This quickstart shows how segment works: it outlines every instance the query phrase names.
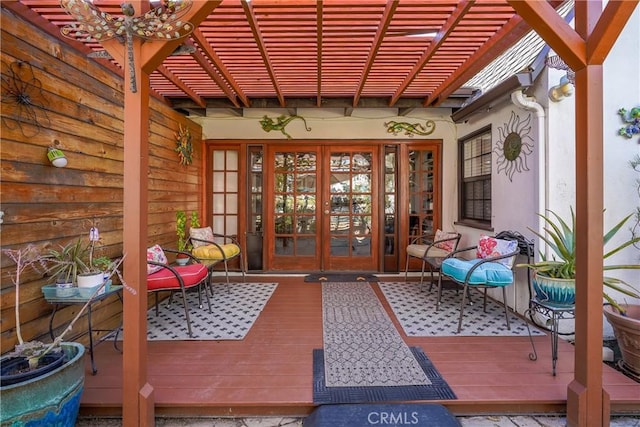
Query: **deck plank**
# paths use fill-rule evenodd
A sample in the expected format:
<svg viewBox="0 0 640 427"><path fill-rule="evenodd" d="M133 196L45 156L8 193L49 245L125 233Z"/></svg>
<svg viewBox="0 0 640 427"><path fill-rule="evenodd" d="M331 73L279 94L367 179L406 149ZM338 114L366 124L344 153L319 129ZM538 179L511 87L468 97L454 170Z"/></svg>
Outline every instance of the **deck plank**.
<svg viewBox="0 0 640 427"><path fill-rule="evenodd" d="M317 283L305 283L301 276L266 277L251 276L246 280L258 282L276 282L280 285L243 341L153 341L148 343L149 364L148 381L154 388L157 415L292 415L305 416L313 410L312 393L312 349L322 348L322 317L321 286ZM565 411L567 386L573 379L574 351L572 344L560 340L557 376L551 376L551 350L549 336L534 336L538 356L537 361L530 361L531 344L528 337L405 337L385 300L380 299L408 345L422 348L459 399L441 402L456 415L475 413L556 413ZM122 355L111 344L101 343L96 349L97 375L91 375L87 357L85 388L81 403L81 414L86 415L121 415L122 395ZM603 370L603 385L610 395L612 414L633 410L640 415L640 385L605 364Z"/></svg>

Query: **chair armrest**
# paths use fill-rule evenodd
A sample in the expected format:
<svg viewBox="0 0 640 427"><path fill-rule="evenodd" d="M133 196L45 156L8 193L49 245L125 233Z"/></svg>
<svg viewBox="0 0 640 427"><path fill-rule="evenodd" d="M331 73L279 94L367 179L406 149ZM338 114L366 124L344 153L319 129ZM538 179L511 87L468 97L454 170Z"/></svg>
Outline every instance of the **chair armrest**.
<svg viewBox="0 0 640 427"><path fill-rule="evenodd" d="M449 258L454 257L458 254L464 252L472 250L477 250L477 245L473 245L475 246L471 246L463 248L457 249L449 253L449 255L445 258Z"/></svg>
<svg viewBox="0 0 640 427"><path fill-rule="evenodd" d="M217 233L213 233L214 237L222 238L224 239L223 241L225 244L228 239L229 241L230 239L231 243L235 244L240 247L239 241L238 241L236 236L232 235L226 235Z"/></svg>
<svg viewBox="0 0 640 427"><path fill-rule="evenodd" d="M181 254L185 255L190 258L191 261L198 263L199 261L198 259L189 252L187 251L181 251L176 249L164 248L163 247L163 251L166 253L170 253L177 254L175 255Z"/></svg>
<svg viewBox="0 0 640 427"><path fill-rule="evenodd" d="M450 241L454 242L454 247L457 246L457 242L459 241L460 237L458 234L457 236L445 238L437 240L431 241L428 245L426 249L422 258L426 261L429 258L435 258L431 256L427 256L431 248L435 247L439 244ZM449 252L446 257L436 257L439 258L448 258L449 256L452 252Z"/></svg>
<svg viewBox="0 0 640 427"><path fill-rule="evenodd" d="M425 233L420 235L412 236L409 242L409 244L415 244L419 243L426 244L432 244L436 235L433 233Z"/></svg>

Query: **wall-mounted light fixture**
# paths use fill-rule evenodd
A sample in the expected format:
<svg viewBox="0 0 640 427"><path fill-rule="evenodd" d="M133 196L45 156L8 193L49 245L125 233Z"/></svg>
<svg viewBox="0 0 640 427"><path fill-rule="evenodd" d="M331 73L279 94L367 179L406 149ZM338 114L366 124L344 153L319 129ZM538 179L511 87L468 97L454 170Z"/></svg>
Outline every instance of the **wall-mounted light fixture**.
<svg viewBox="0 0 640 427"><path fill-rule="evenodd" d="M558 102L564 98L572 95L574 90L573 84L570 80L566 74L560 80L559 85L553 86L549 91L549 99L555 102Z"/></svg>
<svg viewBox="0 0 640 427"><path fill-rule="evenodd" d="M52 147L48 147L48 151L47 156L49 160L53 166L61 168L67 166L67 159L64 153L59 149Z"/></svg>

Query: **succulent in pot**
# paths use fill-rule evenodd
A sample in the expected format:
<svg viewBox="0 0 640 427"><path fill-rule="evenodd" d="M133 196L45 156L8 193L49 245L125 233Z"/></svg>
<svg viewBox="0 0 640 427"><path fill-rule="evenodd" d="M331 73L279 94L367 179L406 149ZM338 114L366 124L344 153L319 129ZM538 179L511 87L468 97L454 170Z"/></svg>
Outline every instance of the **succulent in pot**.
<svg viewBox="0 0 640 427"><path fill-rule="evenodd" d="M573 305L575 301L575 280L576 246L575 214L572 207L570 223L554 212L548 209L549 215L538 214L546 223L544 229L546 236L530 228L529 229L550 247L554 253L549 259L540 251L541 261L527 264L519 264L518 266L529 267L535 271L533 282L534 289L539 300L558 305ZM640 292L630 284L621 279L605 275L602 279L603 291L603 298L610 304L622 312L625 311L606 290L614 290L622 294L635 298L640 298ZM603 261L626 248L640 241L640 237L632 237L612 249L605 251L603 255ZM610 229L603 237L603 248L616 235L632 215L628 215ZM630 269L640 269L640 264L617 264L615 265L603 265L603 271L608 271Z"/></svg>
<svg viewBox="0 0 640 427"><path fill-rule="evenodd" d="M42 257L47 264L46 272L55 277L56 283L75 283L77 279L78 274L90 271L88 264L88 247L83 244L81 236L76 241L70 242L59 249L50 249L47 254Z"/></svg>
<svg viewBox="0 0 640 427"><path fill-rule="evenodd" d="M20 311L20 286L25 273L31 268L37 273L52 271L48 263L53 263L64 276L73 274L73 268L61 269L61 265L69 267L69 260L64 256L53 259L51 251L30 245L16 249L2 248L1 253L14 263L16 268L6 268L15 289L15 304L14 302L16 343L12 351L3 354L0 360L0 395L0 425L74 425L79 409L80 397L82 393L84 380L84 345L72 342L65 342L64 338L71 330L87 309L95 296L100 292L101 286L94 289L92 294L62 332L50 344L37 341L25 341L22 335ZM124 285L119 269L122 260L112 264L111 274L117 274ZM60 251L69 255L82 245L75 247L75 243L68 246L69 251Z"/></svg>

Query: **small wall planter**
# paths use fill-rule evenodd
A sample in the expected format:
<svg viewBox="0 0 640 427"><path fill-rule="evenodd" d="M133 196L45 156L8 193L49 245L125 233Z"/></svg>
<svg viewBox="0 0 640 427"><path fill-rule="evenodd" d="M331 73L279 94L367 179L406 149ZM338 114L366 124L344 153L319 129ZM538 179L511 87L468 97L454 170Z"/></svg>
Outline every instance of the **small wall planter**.
<svg viewBox="0 0 640 427"><path fill-rule="evenodd" d="M84 384L84 361L83 357L85 350L83 345L71 342L60 344L66 356L63 365L38 377L11 385L0 387L0 424L14 426L12 427L31 425L56 426L74 426L79 411L80 399Z"/></svg>

